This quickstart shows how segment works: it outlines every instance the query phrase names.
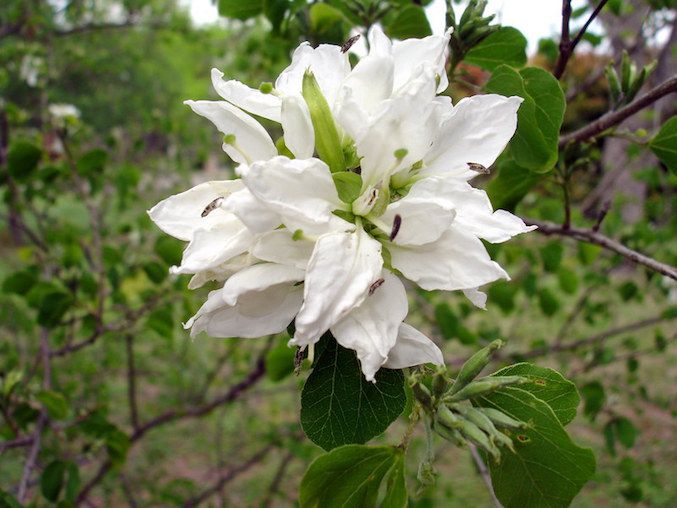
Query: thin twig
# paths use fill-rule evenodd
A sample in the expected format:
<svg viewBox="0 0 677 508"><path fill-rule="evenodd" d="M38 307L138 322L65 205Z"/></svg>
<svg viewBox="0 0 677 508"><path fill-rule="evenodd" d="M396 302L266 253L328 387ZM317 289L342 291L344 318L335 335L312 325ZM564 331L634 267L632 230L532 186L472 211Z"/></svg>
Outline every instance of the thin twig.
<svg viewBox="0 0 677 508"><path fill-rule="evenodd" d="M642 96L621 109L608 113L586 126L571 133L566 134L560 137L559 142L560 150L570 143L578 143L592 138L610 128L619 124L629 117L667 95L671 93L677 92L677 76L673 76L661 84L657 86Z"/></svg>
<svg viewBox="0 0 677 508"><path fill-rule="evenodd" d="M537 231L545 235L555 235L571 237L577 240L598 245L606 249L614 252L626 258L635 263L640 264L677 281L677 269L667 264L658 261L650 257L628 248L619 242L605 236L598 232L592 230L573 227L566 228L557 224L546 222L527 219L524 221L530 225L535 225L538 227Z"/></svg>
<svg viewBox="0 0 677 508"><path fill-rule="evenodd" d="M261 504L261 508L267 508L273 505L273 499L278 492L283 478L294 456L293 451L288 451L282 456L276 472L270 485L267 490L266 496Z"/></svg>
<svg viewBox="0 0 677 508"><path fill-rule="evenodd" d="M503 508L500 502L496 496L493 487L490 474L476 447L472 444L469 443L469 447L471 455L486 486L490 494L493 504L497 508Z"/></svg>

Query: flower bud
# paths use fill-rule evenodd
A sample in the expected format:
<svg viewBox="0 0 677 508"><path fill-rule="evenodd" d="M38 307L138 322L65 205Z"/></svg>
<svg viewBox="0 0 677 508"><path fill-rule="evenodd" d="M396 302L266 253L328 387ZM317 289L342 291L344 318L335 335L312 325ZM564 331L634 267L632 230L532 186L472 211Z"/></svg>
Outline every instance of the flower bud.
<svg viewBox="0 0 677 508"><path fill-rule="evenodd" d="M495 376L493 377L488 377L472 382L454 394L448 397L447 400L455 402L473 398L490 393L502 387L529 382L527 378L516 376Z"/></svg>
<svg viewBox="0 0 677 508"><path fill-rule="evenodd" d="M500 458L500 452L496 446L491 442L486 434L476 425L466 420L460 420L461 424L459 429L462 435L479 447L481 448L493 456L497 462Z"/></svg>
<svg viewBox="0 0 677 508"><path fill-rule="evenodd" d="M477 408L490 419L494 425L500 428L504 428L516 430L526 428L528 425L524 422L513 419L501 411L491 408Z"/></svg>
<svg viewBox="0 0 677 508"><path fill-rule="evenodd" d="M451 395L457 392L473 380L489 362L493 352L503 346L503 341L499 340L495 340L487 346L476 353L465 362L460 371L450 391Z"/></svg>
<svg viewBox="0 0 677 508"><path fill-rule="evenodd" d="M342 171L346 169L344 154L341 146L340 139L336 125L328 104L312 72L308 70L304 73L302 84L302 94L307 104L309 111L315 134L316 148L319 156L329 167L332 172Z"/></svg>

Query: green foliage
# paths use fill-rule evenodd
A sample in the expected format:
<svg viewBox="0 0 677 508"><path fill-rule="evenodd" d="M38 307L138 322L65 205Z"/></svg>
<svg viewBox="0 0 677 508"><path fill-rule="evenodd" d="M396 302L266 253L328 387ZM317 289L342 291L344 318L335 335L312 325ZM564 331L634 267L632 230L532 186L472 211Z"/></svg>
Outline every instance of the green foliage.
<svg viewBox="0 0 677 508"><path fill-rule="evenodd" d="M464 61L468 63L476 65L487 70L492 71L501 65L506 65L517 68L524 66L527 60L526 55L526 51L527 41L520 31L512 27L501 27L500 29L492 33L485 39L476 46L469 50Z"/></svg>
<svg viewBox="0 0 677 508"><path fill-rule="evenodd" d="M315 443L327 450L346 444L357 443L361 444L382 433L403 411L406 401L404 386L404 376L400 370L380 369L376 375L374 383L366 381L361 373L360 366L354 351L343 348L331 336L325 336L326 346L316 362L312 372L305 383L301 397L301 424L306 435Z"/></svg>
<svg viewBox="0 0 677 508"><path fill-rule="evenodd" d="M492 179L487 187L487 192L495 208L513 211L519 203L536 184L540 182L543 178L541 174L531 171L521 166L512 160L507 159L498 164L498 174Z"/></svg>
<svg viewBox="0 0 677 508"><path fill-rule="evenodd" d="M391 37L399 39L416 38L424 37L432 34L428 20L422 7L417 5L407 5L396 13L392 20L387 23L384 28L387 34Z"/></svg>
<svg viewBox="0 0 677 508"><path fill-rule="evenodd" d="M266 356L265 363L266 372L268 377L271 381L280 381L290 375L294 370L294 361L296 354L296 350L285 345L279 345L268 352Z"/></svg>
<svg viewBox="0 0 677 508"><path fill-rule="evenodd" d="M27 179L37 168L42 155L42 151L30 141L20 140L12 144L7 154L7 170L10 176L17 179Z"/></svg>
<svg viewBox="0 0 677 508"><path fill-rule="evenodd" d="M650 142L649 147L654 153L668 168L673 174L677 172L677 117L672 117L664 123L657 135Z"/></svg>
<svg viewBox="0 0 677 508"><path fill-rule="evenodd" d="M300 506L304 508L325 507L329 508L353 506L376 506L380 489L385 488L385 497L380 505L394 508L407 506L407 499L404 474L404 453L402 449L391 447L371 447L355 445L345 445L321 456L312 463L303 478L300 490Z"/></svg>
<svg viewBox="0 0 677 508"><path fill-rule="evenodd" d="M332 175L339 197L344 203L351 204L360 195L362 187L362 178L356 173L348 171L340 171L342 172L333 173Z"/></svg>
<svg viewBox="0 0 677 508"><path fill-rule="evenodd" d="M497 66L486 86L488 92L510 96L515 95L525 98L518 112L518 125L516 133L509 145L509 153L518 165L538 173L548 172L557 161L559 133L563 118L565 107L564 95L558 82L551 74L542 69L529 67L518 72L506 65Z"/></svg>
<svg viewBox="0 0 677 508"><path fill-rule="evenodd" d="M221 16L244 20L254 17L263 12L264 6L264 0L218 0L218 11Z"/></svg>

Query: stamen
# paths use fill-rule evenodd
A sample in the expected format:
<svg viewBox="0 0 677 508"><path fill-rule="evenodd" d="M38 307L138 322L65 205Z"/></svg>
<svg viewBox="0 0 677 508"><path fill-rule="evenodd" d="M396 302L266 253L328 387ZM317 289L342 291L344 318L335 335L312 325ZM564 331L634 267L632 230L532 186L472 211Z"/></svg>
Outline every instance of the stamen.
<svg viewBox="0 0 677 508"><path fill-rule="evenodd" d="M470 162L467 162L468 167L471 171L472 170L481 174L490 174L490 170L482 164Z"/></svg>
<svg viewBox="0 0 677 508"><path fill-rule="evenodd" d="M385 282L385 278L381 278L372 283L369 288L368 293L369 296L372 296L377 289Z"/></svg>
<svg viewBox="0 0 677 508"><path fill-rule="evenodd" d="M220 206L224 198L222 197L218 197L209 203L205 208L201 214L201 217L205 217L211 213L213 211Z"/></svg>
<svg viewBox="0 0 677 508"><path fill-rule="evenodd" d="M341 47L341 51L342 53L346 53L355 43L360 38L360 34L358 34L348 39Z"/></svg>
<svg viewBox="0 0 677 508"><path fill-rule="evenodd" d="M259 87L259 91L264 94L270 94L272 93L274 88L272 83L270 82L262 82Z"/></svg>
<svg viewBox="0 0 677 508"><path fill-rule="evenodd" d="M395 150L393 155L396 159L400 160L404 159L407 155L409 151L405 148L400 148L396 150Z"/></svg>
<svg viewBox="0 0 677 508"><path fill-rule="evenodd" d="M398 233L400 229L402 220L401 216L398 214L396 214L393 221L393 224L389 238L391 242L394 240Z"/></svg>

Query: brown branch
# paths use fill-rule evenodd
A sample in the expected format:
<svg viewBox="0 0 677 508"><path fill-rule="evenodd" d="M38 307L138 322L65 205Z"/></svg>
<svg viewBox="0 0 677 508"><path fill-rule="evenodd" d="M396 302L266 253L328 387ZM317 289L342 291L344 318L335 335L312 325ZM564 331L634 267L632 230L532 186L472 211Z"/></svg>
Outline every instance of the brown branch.
<svg viewBox="0 0 677 508"><path fill-rule="evenodd" d="M28 436L18 437L12 440L0 443L0 454L2 454L5 450L10 449L24 447L32 444L35 436L32 434Z"/></svg>
<svg viewBox="0 0 677 508"><path fill-rule="evenodd" d="M629 117L667 95L671 93L677 92L677 76L674 76L654 88L641 97L632 102L626 106L616 111L607 113L587 126L575 131L561 136L559 140L559 148L562 149L568 144L573 142L578 143L592 138L610 128L619 124Z"/></svg>
<svg viewBox="0 0 677 508"><path fill-rule="evenodd" d="M502 505L496 496L494 491L492 482L490 474L475 445L469 444L470 452L478 470L488 490L492 500L493 504L496 508L503 508Z"/></svg>
<svg viewBox="0 0 677 508"><path fill-rule="evenodd" d="M559 46L559 54L553 74L559 80L564 73L568 62L573 55L576 47L582 39L593 20L597 17L608 0L601 0L572 41L570 38L569 24L571 13L571 7L570 0L563 0L562 15L562 33Z"/></svg>
<svg viewBox="0 0 677 508"><path fill-rule="evenodd" d="M263 447L246 461L240 465L226 471L222 473L217 481L211 486L198 495L185 502L183 506L187 508L197 507L201 503L219 491L229 482L239 475L247 471L260 462L269 454L275 446L271 443Z"/></svg>
<svg viewBox="0 0 677 508"><path fill-rule="evenodd" d="M667 264L663 263L629 248L617 241L607 237L598 232L592 230L573 227L566 228L560 225L552 223L526 219L525 222L530 225L535 225L538 227L537 231L547 236L554 235L565 236L573 238L577 240L598 245L606 249L614 252L626 258L635 263L640 264L677 281L677 269Z"/></svg>

